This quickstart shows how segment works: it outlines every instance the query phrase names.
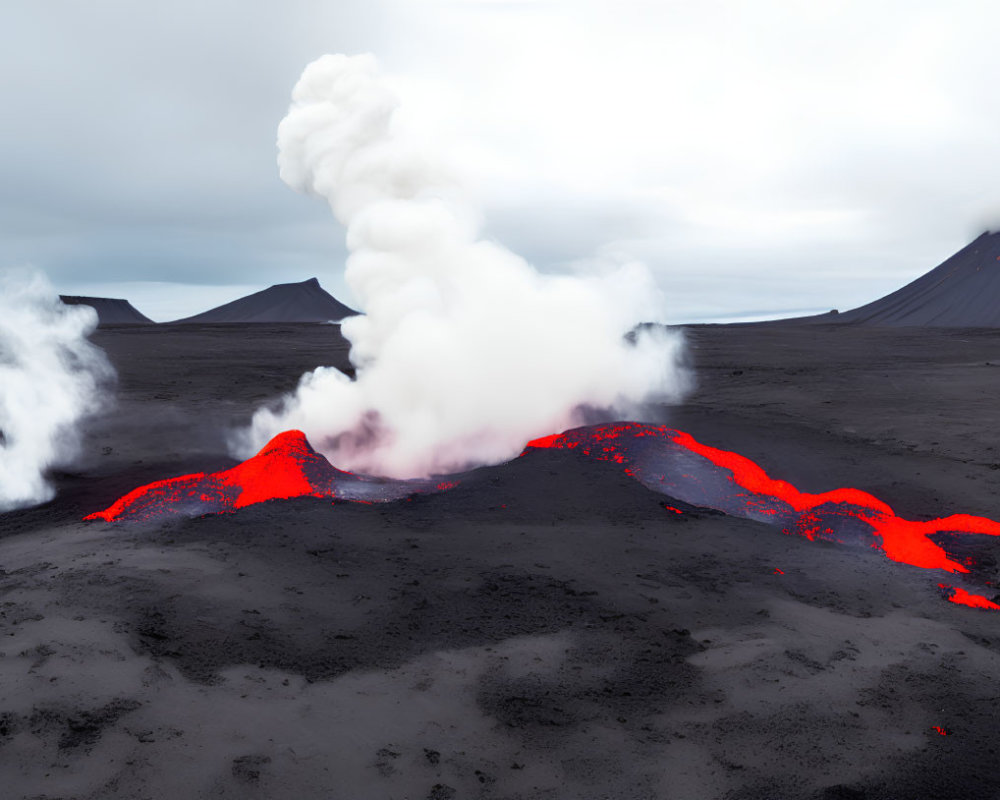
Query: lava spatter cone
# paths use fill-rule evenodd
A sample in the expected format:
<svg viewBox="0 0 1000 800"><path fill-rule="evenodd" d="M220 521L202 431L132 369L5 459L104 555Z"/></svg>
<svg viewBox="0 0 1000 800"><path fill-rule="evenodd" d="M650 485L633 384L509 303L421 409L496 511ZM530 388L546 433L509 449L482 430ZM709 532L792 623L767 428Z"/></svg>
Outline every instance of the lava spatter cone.
<svg viewBox="0 0 1000 800"><path fill-rule="evenodd" d="M125 521L175 517L189 517L230 512L258 503L306 496L363 503L386 502L417 494L444 491L460 485L457 479L443 481L439 478L396 480L356 474L338 469L313 449L302 430L290 430L275 436L253 457L227 470L214 473L196 473L159 481L137 488L106 509L87 516L85 520Z"/></svg>
<svg viewBox="0 0 1000 800"><path fill-rule="evenodd" d="M166 516L188 516L226 512L274 499L286 499L305 496L333 497L336 477L349 474L336 469L321 455L315 452L302 431L290 430L275 436L253 457L228 470L215 473L195 473L155 482L135 489L106 509L87 516L86 520L118 521L128 519L147 519Z"/></svg>

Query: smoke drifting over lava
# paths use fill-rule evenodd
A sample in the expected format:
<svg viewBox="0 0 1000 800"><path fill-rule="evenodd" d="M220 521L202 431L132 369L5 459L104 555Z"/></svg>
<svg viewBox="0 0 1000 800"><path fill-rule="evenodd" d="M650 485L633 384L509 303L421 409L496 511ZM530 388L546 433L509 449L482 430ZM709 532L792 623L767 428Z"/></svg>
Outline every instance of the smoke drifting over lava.
<svg viewBox="0 0 1000 800"><path fill-rule="evenodd" d="M680 336L646 328L627 341L625 335L642 321L658 321L664 302L646 268L635 263L598 277L544 275L499 244L478 239L472 211L456 199L459 192L435 156L412 147L393 118L398 101L381 78L373 56L326 55L309 65L294 88L292 105L278 132L280 175L291 187L323 196L347 230L348 258L346 276L365 313L342 323L358 374L353 381L335 369L321 368L303 376L297 391L276 408L259 410L233 447L241 457L250 455L276 433L293 428L304 430L311 443L339 467L396 477L429 475L512 458L529 439L582 423L582 408L613 409L619 418L643 401L680 399L689 381L679 359L683 345Z"/></svg>
<svg viewBox="0 0 1000 800"><path fill-rule="evenodd" d="M21 270L0 273L0 512L45 502L55 494L45 475L49 468L70 463L79 453L78 423L103 405L103 384L115 375L103 352L86 339L97 326L97 314L91 306L65 306L43 274Z"/></svg>

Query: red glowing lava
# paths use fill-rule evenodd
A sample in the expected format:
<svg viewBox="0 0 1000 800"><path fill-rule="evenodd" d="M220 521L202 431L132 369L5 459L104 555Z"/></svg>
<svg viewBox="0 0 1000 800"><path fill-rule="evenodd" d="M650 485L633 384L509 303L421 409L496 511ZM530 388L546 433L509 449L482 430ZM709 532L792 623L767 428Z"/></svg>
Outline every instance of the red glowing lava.
<svg viewBox="0 0 1000 800"><path fill-rule="evenodd" d="M287 431L275 437L254 457L228 470L211 474L197 473L159 481L138 488L121 498L106 510L93 513L84 519L113 521L131 518L146 518L163 514L188 515L193 500L199 513L216 513L233 510L271 499L285 499L309 495L325 496L305 474L310 465L316 470L333 469L323 458L314 452L301 431Z"/></svg>
<svg viewBox="0 0 1000 800"><path fill-rule="evenodd" d="M864 491L849 488L814 494L802 492L788 482L771 478L759 465L741 455L702 444L688 434L662 426L629 422L585 427L533 440L525 449L572 449L588 457L621 465L625 472L647 487L680 501L779 526L787 533L838 542L866 544L896 562L954 573L970 573L969 566L955 559L930 537L937 533L1000 535L1000 523L981 517L960 514L921 523L898 517L889 505ZM311 448L302 431L288 431L272 439L256 456L228 470L212 474L200 473L159 481L134 490L105 510L90 515L84 519L112 521L230 512L262 501L308 496L367 503L400 499L417 493L449 491L460 483L454 476L405 481L359 476L337 469ZM941 583L948 601L972 607L1000 610L995 600ZM663 508L680 516L684 512L666 503Z"/></svg>
<svg viewBox="0 0 1000 800"><path fill-rule="evenodd" d="M85 520L102 519L106 521L145 520L169 516L195 516L233 511L254 504L276 499L286 499L308 496L366 503L397 499L421 492L449 489L458 485L458 481L436 484L426 481L384 481L335 469L322 455L314 451L301 431L293 430L277 435L252 458L228 470L211 474L199 473L158 481L135 489L106 509L87 516Z"/></svg>
<svg viewBox="0 0 1000 800"><path fill-rule="evenodd" d="M811 540L818 538L844 542L842 531L858 534L850 528L860 522L871 537L870 545L892 560L923 568L968 574L969 567L955 560L929 536L943 532L1000 536L1000 522L962 513L922 523L898 517L888 504L861 490L847 488L816 494L804 493L786 481L773 479L758 465L742 455L704 445L686 433L663 427L636 423L617 423L569 431L531 441L526 448L574 448L590 457L623 465L626 472L655 490L659 484L670 495L732 514L780 524L785 532L801 535ZM1000 610L1000 605L985 597L955 587L947 599L967 606ZM715 471L689 459L691 454L702 457ZM729 485L719 484L717 469L723 472ZM659 442L656 448L649 447L650 440Z"/></svg>
<svg viewBox="0 0 1000 800"><path fill-rule="evenodd" d="M993 610L1000 610L1000 605L985 597L971 593L959 587L955 587L945 584L937 584L941 588L947 600L954 603L971 607L988 609Z"/></svg>

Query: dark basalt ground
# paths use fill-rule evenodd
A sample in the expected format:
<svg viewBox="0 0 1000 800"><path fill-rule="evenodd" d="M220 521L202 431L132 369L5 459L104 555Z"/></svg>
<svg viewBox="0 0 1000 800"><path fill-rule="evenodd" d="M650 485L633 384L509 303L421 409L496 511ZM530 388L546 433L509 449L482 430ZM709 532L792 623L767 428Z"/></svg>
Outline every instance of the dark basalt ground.
<svg viewBox="0 0 1000 800"><path fill-rule="evenodd" d="M346 349L333 326L107 328L94 335L119 370L119 406L90 428L87 460L77 471L59 476L60 496L49 505L0 516L0 796L16 798L689 798L815 800L997 797L1000 792L995 716L1000 670L1000 614L947 604L935 588L942 575L889 562L873 551L796 539L762 525L685 507L681 516L610 464L586 461L567 451L536 451L513 463L479 471L453 491L386 505L336 505L309 499L258 505L233 514L154 525L83 524L77 520L139 484L189 471L229 467L224 432L319 363L346 367ZM656 409L658 419L713 445L742 453L808 492L850 485L871 492L913 519L963 512L998 518L1000 331L731 328L706 327L688 332L700 388L684 407ZM986 570L997 562L981 542Z"/></svg>

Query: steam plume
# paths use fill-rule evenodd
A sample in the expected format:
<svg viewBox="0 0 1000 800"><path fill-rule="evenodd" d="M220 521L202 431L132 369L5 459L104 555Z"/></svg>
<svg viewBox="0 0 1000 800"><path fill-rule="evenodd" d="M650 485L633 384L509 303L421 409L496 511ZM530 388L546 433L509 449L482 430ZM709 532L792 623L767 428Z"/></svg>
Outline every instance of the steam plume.
<svg viewBox="0 0 1000 800"><path fill-rule="evenodd" d="M393 120L398 101L380 77L373 56L325 55L307 67L293 90L293 103L278 129L280 176L293 188L323 196L346 229L349 251L345 277L366 313L343 322L358 376L352 381L333 368L321 368L302 377L299 388L276 408L259 410L235 447L245 457L274 434L290 428L302 429L314 446L339 467L396 477L425 475L510 459L532 438L581 423L582 408L622 409L648 399L677 399L687 382L678 359L683 342L675 335L645 330L627 342L625 335L640 321L658 319L662 301L646 268L632 264L600 277L543 276L519 257L495 243L478 239L471 213L458 202L447 172L431 155L411 148Z"/></svg>
<svg viewBox="0 0 1000 800"><path fill-rule="evenodd" d="M0 273L0 512L45 502L55 495L45 476L50 467L69 464L79 453L78 422L101 406L103 383L113 377L113 370L102 351L86 340L97 324L97 313L88 306L65 306L43 275L21 270Z"/></svg>

